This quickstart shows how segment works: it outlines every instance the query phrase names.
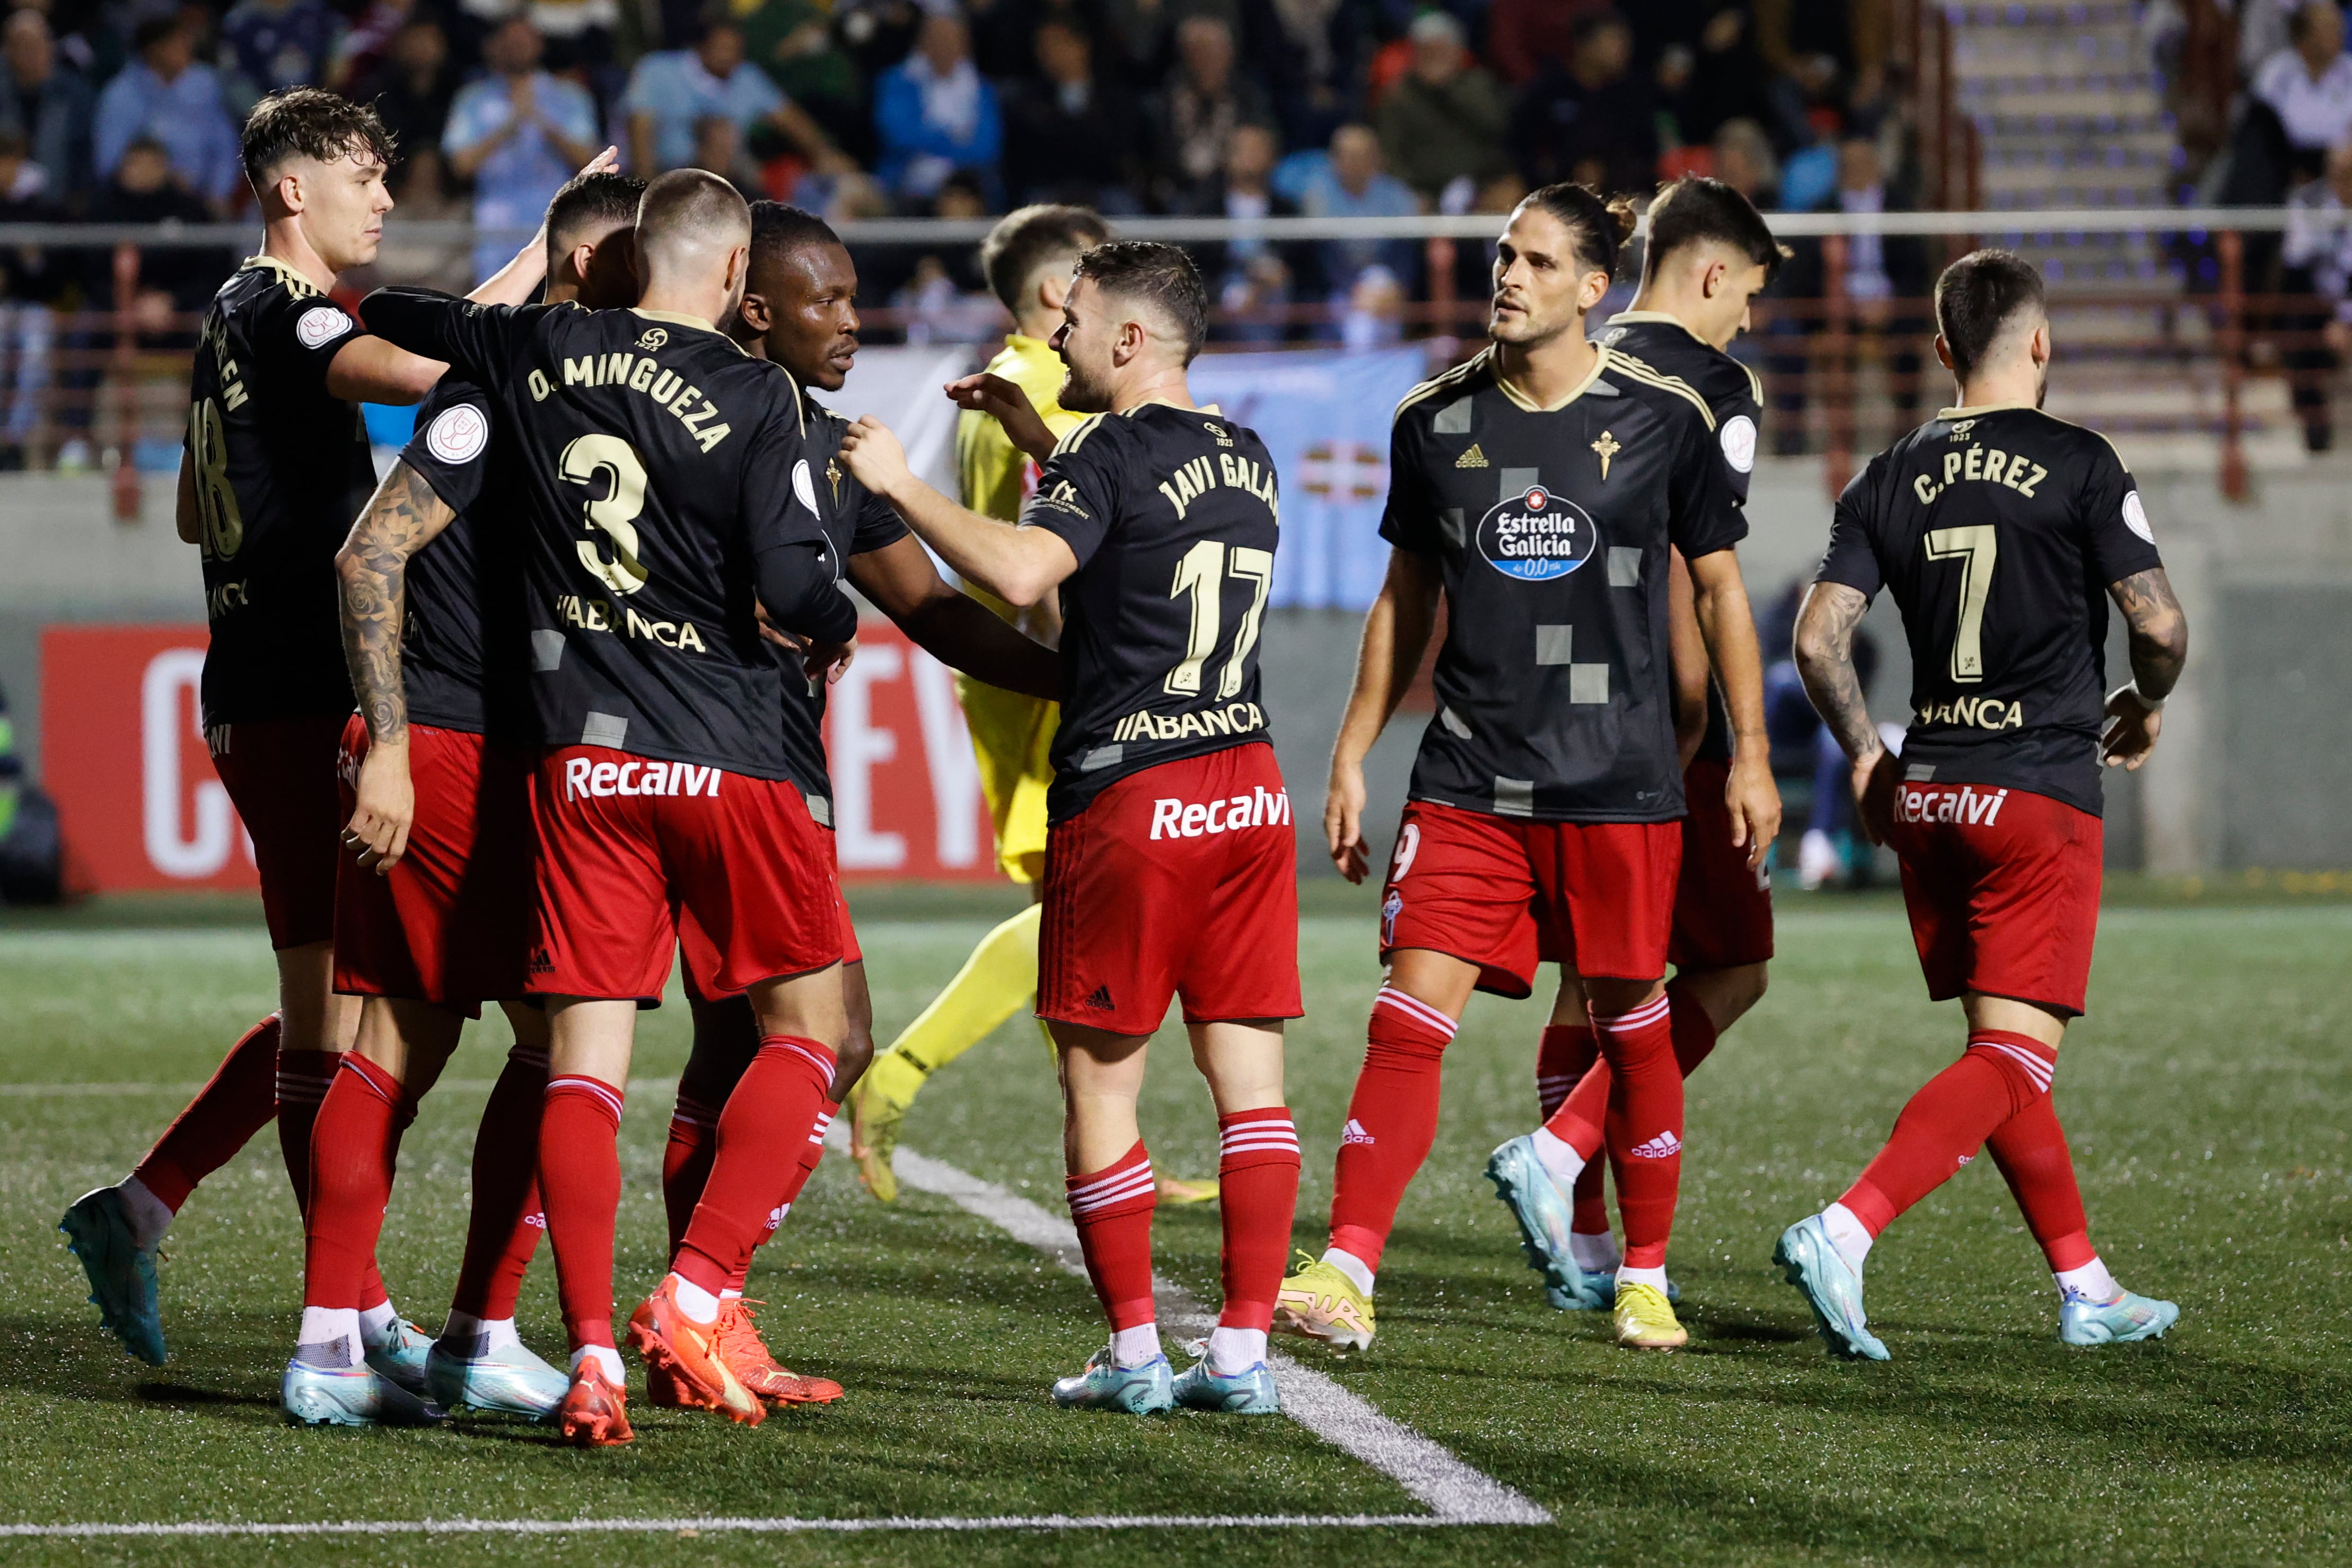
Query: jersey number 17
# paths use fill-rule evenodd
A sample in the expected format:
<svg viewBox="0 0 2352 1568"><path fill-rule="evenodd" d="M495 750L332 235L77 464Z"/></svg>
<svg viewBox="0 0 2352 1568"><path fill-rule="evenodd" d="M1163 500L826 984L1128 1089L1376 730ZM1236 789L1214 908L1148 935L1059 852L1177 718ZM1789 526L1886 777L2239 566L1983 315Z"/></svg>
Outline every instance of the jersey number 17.
<svg viewBox="0 0 2352 1568"><path fill-rule="evenodd" d="M1202 693L1202 665L1213 653L1221 632L1223 580L1227 575L1253 583L1253 599L1240 623L1218 684L1217 697L1227 700L1238 695L1244 682L1246 658L1258 638L1271 584L1274 554L1267 550L1202 540L1192 546L1179 560L1169 597L1172 599L1191 594L1190 624L1184 657L1166 675L1163 688L1171 695L1196 695Z"/></svg>

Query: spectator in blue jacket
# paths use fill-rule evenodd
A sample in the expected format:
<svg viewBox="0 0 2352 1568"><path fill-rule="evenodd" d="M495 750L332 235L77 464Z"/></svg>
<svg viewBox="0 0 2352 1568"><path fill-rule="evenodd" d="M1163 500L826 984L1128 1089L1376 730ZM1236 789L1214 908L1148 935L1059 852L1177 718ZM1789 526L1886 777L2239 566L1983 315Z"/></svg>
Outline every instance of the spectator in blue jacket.
<svg viewBox="0 0 2352 1568"><path fill-rule="evenodd" d="M72 206L93 183L92 160L95 96L86 78L61 61L47 17L37 9L15 10L0 28L0 130L12 131L26 138L33 162L46 172L49 195Z"/></svg>
<svg viewBox="0 0 2352 1568"><path fill-rule="evenodd" d="M815 121L795 105L758 66L749 63L742 27L724 17L707 24L695 48L648 53L637 62L623 100L632 168L645 178L682 166L698 165L698 131L708 119L720 119L733 126L735 146L744 147L756 126L770 126L820 167L834 172L846 165Z"/></svg>
<svg viewBox="0 0 2352 1568"><path fill-rule="evenodd" d="M928 203L954 172L969 170L979 177L992 206L998 197L1003 125L996 93L972 64L969 26L951 4L928 8L913 53L881 77L877 89L876 125L881 147L877 173L885 186L904 203Z"/></svg>
<svg viewBox="0 0 2352 1568"><path fill-rule="evenodd" d="M238 132L226 110L220 80L212 68L194 61L194 33L178 12L142 21L133 36L137 57L117 73L100 96L96 111L95 152L99 174L111 177L131 142L144 136L164 147L175 178L191 192L225 208L241 177Z"/></svg>
<svg viewBox="0 0 2352 1568"><path fill-rule="evenodd" d="M485 43L484 57L490 73L467 85L455 96L443 135L442 149L454 172L475 183L474 222L481 232L475 256L478 279L489 277L511 256L520 237L530 235L556 191L597 152L598 121L594 101L583 87L539 69L544 41L526 15L519 13L501 24Z"/></svg>

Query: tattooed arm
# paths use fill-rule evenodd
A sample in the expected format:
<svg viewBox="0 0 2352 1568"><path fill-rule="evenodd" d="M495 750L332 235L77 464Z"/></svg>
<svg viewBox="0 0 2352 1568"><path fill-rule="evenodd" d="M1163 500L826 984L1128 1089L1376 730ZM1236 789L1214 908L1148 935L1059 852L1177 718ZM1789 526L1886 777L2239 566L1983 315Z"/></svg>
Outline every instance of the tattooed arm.
<svg viewBox="0 0 2352 1568"><path fill-rule="evenodd" d="M2188 639L2186 621L2163 569L2156 568L2111 583L2109 592L2127 623L2133 682L2110 695L2106 703L2107 722L2102 736L2102 756L2106 764L2137 771L2149 758L2160 730L2160 706L2177 684L2186 661Z"/></svg>
<svg viewBox="0 0 2352 1568"><path fill-rule="evenodd" d="M1800 612L1794 638L1794 659L1810 699L1853 762L1852 781L1863 828L1873 842L1884 842L1899 768L1894 756L1886 750L1871 718L1853 654L1854 631L1868 610L1870 599L1853 586L1820 581L1810 590Z"/></svg>
<svg viewBox="0 0 2352 1568"><path fill-rule="evenodd" d="M401 663L406 562L446 528L455 515L416 470L401 461L383 481L336 558L343 643L353 689L370 736L370 748L359 769L354 812L341 839L366 868L386 873L403 856L414 811L414 794L409 774L407 720Z"/></svg>

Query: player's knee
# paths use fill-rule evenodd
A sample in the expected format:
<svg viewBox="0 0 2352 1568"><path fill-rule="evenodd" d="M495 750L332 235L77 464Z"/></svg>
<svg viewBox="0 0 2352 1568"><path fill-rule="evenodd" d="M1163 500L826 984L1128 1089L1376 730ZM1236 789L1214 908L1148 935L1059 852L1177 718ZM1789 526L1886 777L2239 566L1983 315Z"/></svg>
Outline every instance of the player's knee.
<svg viewBox="0 0 2352 1568"><path fill-rule="evenodd" d="M837 1053L835 1075L828 1097L836 1103L843 1101L871 1063L875 1051L870 1028L853 1016L842 1044Z"/></svg>

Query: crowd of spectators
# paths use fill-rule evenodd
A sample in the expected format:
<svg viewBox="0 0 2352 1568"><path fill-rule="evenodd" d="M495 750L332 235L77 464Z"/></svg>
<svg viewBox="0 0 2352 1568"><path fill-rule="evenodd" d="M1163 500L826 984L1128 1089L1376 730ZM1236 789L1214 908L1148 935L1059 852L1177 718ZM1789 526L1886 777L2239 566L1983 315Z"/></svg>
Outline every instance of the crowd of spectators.
<svg viewBox="0 0 2352 1568"><path fill-rule="evenodd" d="M236 124L254 100L281 86L319 84L374 103L402 148L392 183L404 217L470 217L486 236L472 250L400 236L395 220L378 271L460 287L495 267L567 174L607 141L640 173L691 164L840 219L887 215L981 216L1038 199L1079 202L1112 214L1376 215L1505 211L1530 186L1563 177L1633 192L1685 170L1719 172L1771 206L1837 204L1842 139L1878 137L1900 158L1885 60L1887 0L0 0L0 212L11 220L237 219L251 208L236 162ZM1421 247L1391 242L1286 247L1244 241L1203 253L1236 337L1297 336L1297 306L1342 302L1376 334L1428 286ZM0 461L49 373L43 308L112 300L105 256L0 255ZM880 259L866 295L919 310L935 337L994 331L966 254ZM195 267L156 259L144 291L184 306Z"/></svg>

